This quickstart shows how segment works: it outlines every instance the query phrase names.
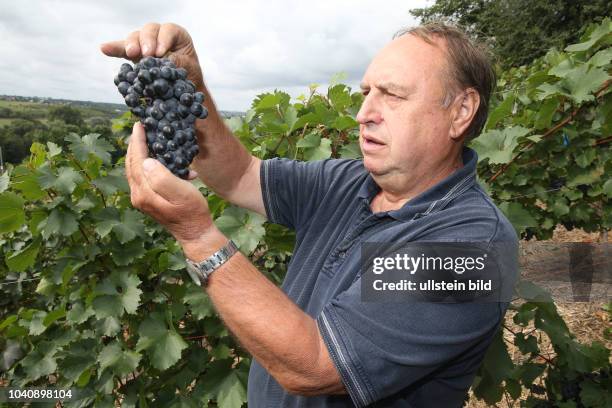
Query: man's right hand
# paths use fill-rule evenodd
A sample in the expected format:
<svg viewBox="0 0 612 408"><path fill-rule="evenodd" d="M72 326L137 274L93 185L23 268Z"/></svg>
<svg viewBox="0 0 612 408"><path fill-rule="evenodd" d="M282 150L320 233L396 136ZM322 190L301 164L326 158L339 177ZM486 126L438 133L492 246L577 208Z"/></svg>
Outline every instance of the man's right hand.
<svg viewBox="0 0 612 408"><path fill-rule="evenodd" d="M192 40L187 31L181 26L171 23L160 24L156 23L147 23L139 30L133 32L127 36L125 40L113 41L101 44L100 48L103 53L109 56L128 59L135 61L147 56L170 58L177 66L185 68L188 73L188 79L192 80L199 90L203 90L204 86L202 72Z"/></svg>

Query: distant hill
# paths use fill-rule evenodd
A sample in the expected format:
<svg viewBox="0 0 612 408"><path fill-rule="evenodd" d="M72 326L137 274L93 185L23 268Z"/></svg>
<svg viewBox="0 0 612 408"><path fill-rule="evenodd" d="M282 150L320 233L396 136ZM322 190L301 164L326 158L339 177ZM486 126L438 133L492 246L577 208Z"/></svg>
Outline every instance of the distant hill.
<svg viewBox="0 0 612 408"><path fill-rule="evenodd" d="M35 108L34 104L38 104L42 105L41 107L60 104L69 105L73 107L78 108L84 113L86 117L99 116L110 118L115 117L127 111L127 106L123 104L73 100L59 99L44 97L33 97L10 95L0 95L0 101L6 101L1 106L11 106L9 102L16 102L23 106L27 106L31 108ZM242 116L246 113L235 111L220 111L220 114L226 118L237 116Z"/></svg>

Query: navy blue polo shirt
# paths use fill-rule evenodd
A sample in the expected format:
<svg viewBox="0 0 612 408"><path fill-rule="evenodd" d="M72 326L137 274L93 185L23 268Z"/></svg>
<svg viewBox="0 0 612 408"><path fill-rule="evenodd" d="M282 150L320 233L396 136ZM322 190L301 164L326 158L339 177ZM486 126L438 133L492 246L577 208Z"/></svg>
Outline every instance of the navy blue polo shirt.
<svg viewBox="0 0 612 408"><path fill-rule="evenodd" d="M332 359L340 374L348 395L325 395L309 397L288 394L254 358L249 374L248 403L250 408L277 407L460 407L489 345L505 313L507 303L408 303L362 302L360 286L360 242L413 242L418 241L500 243L504 242L518 246L518 238L513 227L476 181L477 153L466 146L463 150L463 167L395 210L373 213L369 204L380 189L364 166L362 160L336 159L308 162L278 158L262 161L261 182L264 205L269 222L280 224L296 230L296 246L281 288L303 311L315 319Z"/></svg>

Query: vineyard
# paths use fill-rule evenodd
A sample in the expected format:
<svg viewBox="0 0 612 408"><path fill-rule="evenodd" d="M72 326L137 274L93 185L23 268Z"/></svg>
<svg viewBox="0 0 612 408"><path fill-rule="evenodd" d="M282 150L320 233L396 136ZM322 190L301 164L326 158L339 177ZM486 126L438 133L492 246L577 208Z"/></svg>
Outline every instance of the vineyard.
<svg viewBox="0 0 612 408"><path fill-rule="evenodd" d="M188 278L180 247L164 229L132 207L123 162L133 118L128 112L114 121L111 135L66 133L61 144L51 141L32 143L29 156L20 164L10 165L0 178L0 384L18 387L52 386L77 391L66 407L241 407L246 401L246 385L250 357L226 330L206 295ZM524 239L550 240L557 226L605 235L612 225L612 148L612 90L612 21L589 27L579 43L550 52L526 66L508 69L501 75L484 132L470 144L479 154L478 179ZM547 292L530 282L520 282L508 316L515 325L502 327L481 367L472 388L473 398L491 407L503 400L506 406L540 407L612 407L610 349L603 342L578 342ZM281 157L310 161L331 158L360 158L356 115L364 96L335 80L324 93L315 85L294 101L283 91L257 95L246 115L229 118L226 123L252 154L262 159ZM294 248L294 233L246 210L229 205L199 182L193 181L208 200L215 223L266 276L280 285ZM601 334L607 341L612 337L609 313ZM553 352L541 350L543 337ZM509 347L521 355L511 359Z"/></svg>

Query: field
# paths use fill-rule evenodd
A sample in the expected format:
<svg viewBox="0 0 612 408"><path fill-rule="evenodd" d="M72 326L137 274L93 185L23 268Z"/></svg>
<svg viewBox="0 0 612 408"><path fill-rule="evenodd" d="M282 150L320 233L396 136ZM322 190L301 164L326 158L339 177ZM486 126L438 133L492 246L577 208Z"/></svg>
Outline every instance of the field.
<svg viewBox="0 0 612 408"><path fill-rule="evenodd" d="M2 112L2 108L7 108L14 112L14 117L0 117L0 127L9 124L16 118L34 119L47 124L50 109L54 106L58 106L64 104L68 104L79 111L86 122L90 119L96 117L111 120L127 110L120 105L90 102L72 101L65 101L42 99L35 101L14 100L4 99L0 98L0 112Z"/></svg>

